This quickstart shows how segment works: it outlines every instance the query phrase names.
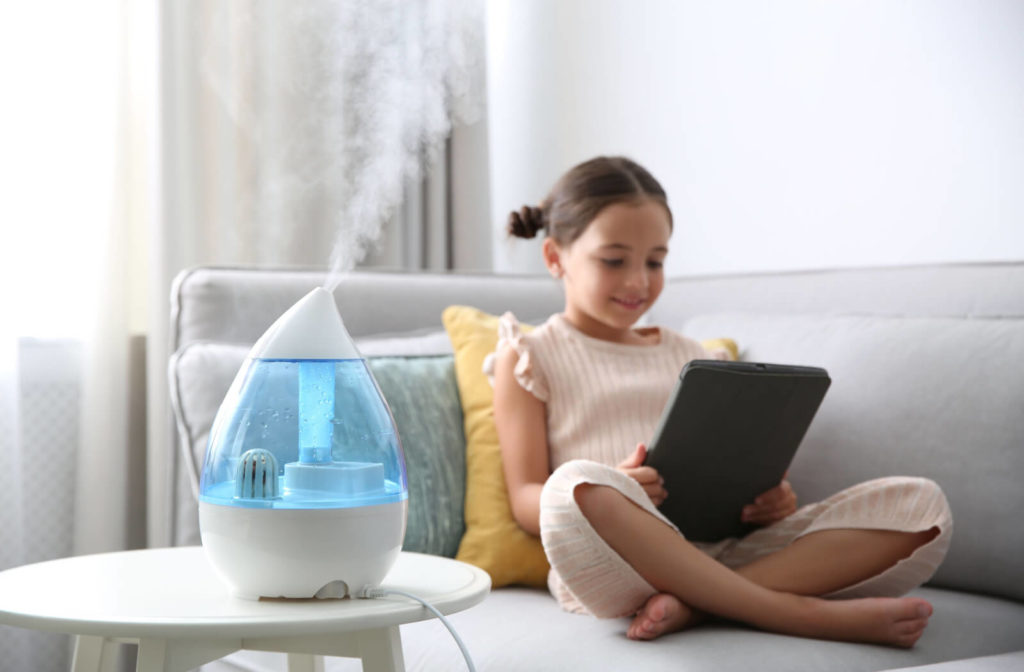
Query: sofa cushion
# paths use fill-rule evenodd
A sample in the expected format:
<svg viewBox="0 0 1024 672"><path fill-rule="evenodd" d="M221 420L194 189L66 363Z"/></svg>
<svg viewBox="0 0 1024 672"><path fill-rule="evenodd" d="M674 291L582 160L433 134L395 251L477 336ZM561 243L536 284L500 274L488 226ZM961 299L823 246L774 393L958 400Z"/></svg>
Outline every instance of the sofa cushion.
<svg viewBox="0 0 1024 672"><path fill-rule="evenodd" d="M931 664L909 668L897 668L904 672L1007 672L1024 669L1024 650L989 656L971 658ZM895 670L889 670L888 672L895 672Z"/></svg>
<svg viewBox="0 0 1024 672"><path fill-rule="evenodd" d="M940 589L922 588L912 593L931 602L936 610L925 633L913 649L817 640L780 635L723 623L710 623L649 642L631 641L624 635L629 619L598 619L562 611L548 594L536 589L509 587L494 591L481 604L448 617L472 655L477 669L493 672L592 670L738 672L870 672L1015 651L1024 639L1024 604L996 598ZM400 626L405 664L408 670L465 670L461 654L442 624L435 619ZM286 655L244 651L204 668L202 672L280 671L286 669ZM359 671L359 662L352 659L326 658L325 672ZM977 666L979 670L1017 670L1018 653L995 661L1007 663L1002 667ZM972 667L954 667L957 672L976 669Z"/></svg>
<svg viewBox="0 0 1024 672"><path fill-rule="evenodd" d="M465 485L465 457L460 405L451 355L368 357L367 361L390 407L403 444L409 487L408 524L403 549L453 557L463 533L463 493ZM214 417L226 392L248 353L249 347L212 343L195 343L184 348L172 358L170 368L172 395L185 454L193 463L188 465L194 479L202 463ZM370 342L359 345L366 352L393 352L402 348L390 337L382 348ZM424 398L430 398L431 404L422 404ZM427 351L438 349L428 343ZM188 510L195 516L194 505Z"/></svg>
<svg viewBox="0 0 1024 672"><path fill-rule="evenodd" d="M740 356L746 360L824 366L834 381L794 461L789 477L802 501L815 501L854 483L885 475L914 475L932 478L943 487L954 515L954 533L949 554L932 581L936 584L1024 599L1024 535L1019 534L1024 498L1021 477L1024 472L1024 425L1024 320L801 315L710 314L689 319L684 331L693 338L728 332L744 345Z"/></svg>
<svg viewBox="0 0 1024 672"><path fill-rule="evenodd" d="M630 619L600 619L561 611L551 597L534 589L507 588L494 591L484 602L450 617L480 669L497 672L514 671L610 670L748 672L752 670L786 672L865 672L1017 650L1024 635L1024 604L996 598L931 588L917 589L913 594L931 602L936 610L925 633L913 649L820 640L774 634L726 623L710 623L648 642L631 641L624 636ZM459 649L443 641L446 631L435 620L401 627L407 668L411 670L462 670Z"/></svg>

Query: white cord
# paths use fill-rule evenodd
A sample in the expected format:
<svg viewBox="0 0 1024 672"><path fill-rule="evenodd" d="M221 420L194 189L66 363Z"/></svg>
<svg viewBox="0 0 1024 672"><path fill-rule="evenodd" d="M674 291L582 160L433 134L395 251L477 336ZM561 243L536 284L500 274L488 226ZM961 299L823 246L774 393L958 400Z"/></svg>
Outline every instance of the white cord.
<svg viewBox="0 0 1024 672"><path fill-rule="evenodd" d="M476 672L475 666L467 648L462 640L452 625L444 615L432 605L424 599L410 593L396 589L384 588L365 588L359 597L368 598L381 598L390 595L397 595L411 599L418 602L435 615L449 631L455 640L466 662L469 672Z"/></svg>

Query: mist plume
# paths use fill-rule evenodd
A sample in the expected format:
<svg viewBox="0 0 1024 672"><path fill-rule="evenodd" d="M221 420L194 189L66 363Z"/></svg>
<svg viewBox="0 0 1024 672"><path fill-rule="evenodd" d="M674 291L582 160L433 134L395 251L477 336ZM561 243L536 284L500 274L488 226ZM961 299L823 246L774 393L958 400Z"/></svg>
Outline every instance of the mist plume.
<svg viewBox="0 0 1024 672"><path fill-rule="evenodd" d="M254 218L276 230L269 235L275 244L322 239L327 230L334 245L327 262L331 272L324 286L333 291L346 271L351 270L380 239L383 226L401 206L405 182L418 179L437 156L454 122L472 123L482 108L483 1L479 0L365 0L361 1L305 0L301 2L261 3L252 0L217 4L211 30L201 64L202 77L253 149L251 178ZM228 48L216 41L218 35L231 43Z"/></svg>

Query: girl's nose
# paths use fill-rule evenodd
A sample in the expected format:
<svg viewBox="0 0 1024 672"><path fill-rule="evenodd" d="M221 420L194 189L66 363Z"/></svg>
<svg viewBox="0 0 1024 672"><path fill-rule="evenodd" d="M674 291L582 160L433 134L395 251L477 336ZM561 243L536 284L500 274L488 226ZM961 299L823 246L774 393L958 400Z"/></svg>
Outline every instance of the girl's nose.
<svg viewBox="0 0 1024 672"><path fill-rule="evenodd" d="M649 284L648 270L642 266L632 271L627 278L627 286L638 288L646 288Z"/></svg>

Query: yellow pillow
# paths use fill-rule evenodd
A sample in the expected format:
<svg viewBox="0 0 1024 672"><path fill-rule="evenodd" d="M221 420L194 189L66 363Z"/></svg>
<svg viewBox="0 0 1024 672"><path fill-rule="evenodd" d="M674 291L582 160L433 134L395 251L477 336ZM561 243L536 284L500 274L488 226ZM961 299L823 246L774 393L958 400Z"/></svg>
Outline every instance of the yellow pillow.
<svg viewBox="0 0 1024 672"><path fill-rule="evenodd" d="M442 313L442 320L453 346L456 377L464 415L464 430L467 443L466 466L465 531L455 558L482 568L490 574L493 587L516 584L544 587L546 583L549 565L539 539L523 531L514 519L509 502L493 413L493 390L482 369L484 358L496 349L498 318L474 308L465 306L450 306ZM702 343L709 352L726 351L731 359L737 359L737 344L730 339L714 339ZM523 331L531 328L523 325Z"/></svg>
<svg viewBox="0 0 1024 672"><path fill-rule="evenodd" d="M726 338L718 338L714 339L709 339L702 341L702 345L707 352L713 357L723 359L730 361L737 361L739 357L738 346L736 342L732 339ZM723 355L719 358L719 352Z"/></svg>
<svg viewBox="0 0 1024 672"><path fill-rule="evenodd" d="M490 573L493 587L514 584L545 586L549 567L540 540L522 530L514 519L509 502L493 414L493 390L482 369L484 358L496 349L498 318L471 307L451 306L442 313L442 320L454 347L457 384L462 404L467 445L466 468L465 532L455 558L477 566Z"/></svg>

